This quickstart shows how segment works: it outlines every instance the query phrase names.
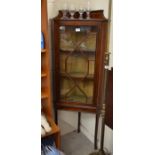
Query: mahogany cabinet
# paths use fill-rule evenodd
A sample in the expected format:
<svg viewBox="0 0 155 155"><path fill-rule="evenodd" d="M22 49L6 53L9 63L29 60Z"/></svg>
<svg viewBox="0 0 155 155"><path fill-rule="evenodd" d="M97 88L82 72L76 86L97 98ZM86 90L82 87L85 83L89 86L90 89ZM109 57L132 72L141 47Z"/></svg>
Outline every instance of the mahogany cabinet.
<svg viewBox="0 0 155 155"><path fill-rule="evenodd" d="M96 113L97 109L100 104L99 97L99 92L103 83L104 61L106 50L107 21L104 17L100 18L96 17L96 18L85 19L85 18L81 19L77 18L72 19L70 18L62 19L60 15L58 17L54 18L53 23L53 28L54 28L52 32L54 33L53 39L54 59L54 89L55 93L54 97L56 108L61 109L80 111L92 112Z"/></svg>
<svg viewBox="0 0 155 155"><path fill-rule="evenodd" d="M98 110L102 104L100 100L100 96L104 81L104 71L105 59L107 51L107 35L108 21L103 14L103 10L96 11L90 11L90 18L87 18L86 12L83 13L81 19L79 12L74 12L74 16L72 18L70 13L68 11L64 19L62 15L62 11L59 11L59 15L52 20L52 29L53 41L52 45L53 51L53 69L54 73L53 80L54 87L53 92L54 101L56 112L56 119L57 117L57 111L58 109L75 111L79 112L85 112L95 113L97 117L96 128L96 133L97 135L98 117ZM80 119L80 113L79 114Z"/></svg>

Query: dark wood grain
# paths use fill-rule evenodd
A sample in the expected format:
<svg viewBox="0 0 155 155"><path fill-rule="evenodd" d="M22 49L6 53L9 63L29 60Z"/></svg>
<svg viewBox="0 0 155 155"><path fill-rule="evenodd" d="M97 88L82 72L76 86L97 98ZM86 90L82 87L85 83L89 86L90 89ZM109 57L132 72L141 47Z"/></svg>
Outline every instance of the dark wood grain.
<svg viewBox="0 0 155 155"><path fill-rule="evenodd" d="M106 104L106 111L105 122L112 130L113 128L113 70L114 69L108 71L107 88L107 89Z"/></svg>

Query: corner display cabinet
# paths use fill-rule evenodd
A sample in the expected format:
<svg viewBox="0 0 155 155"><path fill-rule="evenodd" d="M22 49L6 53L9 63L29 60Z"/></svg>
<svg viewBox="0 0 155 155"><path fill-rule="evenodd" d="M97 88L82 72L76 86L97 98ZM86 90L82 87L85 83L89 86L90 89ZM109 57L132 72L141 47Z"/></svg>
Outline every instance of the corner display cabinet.
<svg viewBox="0 0 155 155"><path fill-rule="evenodd" d="M54 76L54 99L56 114L56 121L57 119L57 110L63 110L78 111L78 131L80 131L80 124L81 112L88 112L96 114L95 141L95 149L97 146L97 137L99 114L99 109L101 106L101 91L103 86L104 76L104 68L106 55L107 41L107 35L108 21L103 14L103 10L98 10L90 12L88 17L86 12L81 13L74 11L70 12L66 12L64 17L64 11L60 10L58 16L52 19L53 48Z"/></svg>

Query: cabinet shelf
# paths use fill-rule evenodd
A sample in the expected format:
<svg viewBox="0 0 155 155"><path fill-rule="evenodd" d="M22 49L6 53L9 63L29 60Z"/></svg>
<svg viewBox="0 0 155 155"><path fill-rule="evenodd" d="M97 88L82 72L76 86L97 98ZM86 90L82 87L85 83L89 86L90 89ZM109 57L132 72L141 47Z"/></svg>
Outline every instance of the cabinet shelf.
<svg viewBox="0 0 155 155"><path fill-rule="evenodd" d="M60 73L60 76L64 78L69 78L70 77L74 79L80 80L85 79L93 80L94 78L94 74L89 74L87 75L83 73L67 73L69 74L65 73L61 72L63 73Z"/></svg>
<svg viewBox="0 0 155 155"><path fill-rule="evenodd" d="M87 98L84 96L79 95L75 95L67 97L66 97L63 95L61 95L61 101L73 102L77 102L87 104L92 104L93 98L92 96L87 97Z"/></svg>
<svg viewBox="0 0 155 155"><path fill-rule="evenodd" d="M73 53L71 54L75 55L79 55L83 56L80 54L84 53L83 54L90 56L88 55L95 56L95 51L90 51L80 50L76 50L72 52L73 51L68 50L64 50L60 49L60 53L67 54Z"/></svg>

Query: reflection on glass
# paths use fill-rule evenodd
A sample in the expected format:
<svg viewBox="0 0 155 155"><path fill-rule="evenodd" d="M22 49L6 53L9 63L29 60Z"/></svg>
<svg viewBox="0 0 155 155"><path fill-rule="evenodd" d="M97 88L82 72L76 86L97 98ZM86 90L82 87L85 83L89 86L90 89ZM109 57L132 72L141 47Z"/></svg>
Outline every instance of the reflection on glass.
<svg viewBox="0 0 155 155"><path fill-rule="evenodd" d="M89 32L89 28L86 32L81 28L79 32L71 31L66 30L66 31L60 33L60 49L65 51L66 50L71 51L75 50L90 51L95 52L96 48L96 32ZM81 32L82 31L83 31L85 32Z"/></svg>

